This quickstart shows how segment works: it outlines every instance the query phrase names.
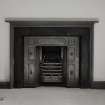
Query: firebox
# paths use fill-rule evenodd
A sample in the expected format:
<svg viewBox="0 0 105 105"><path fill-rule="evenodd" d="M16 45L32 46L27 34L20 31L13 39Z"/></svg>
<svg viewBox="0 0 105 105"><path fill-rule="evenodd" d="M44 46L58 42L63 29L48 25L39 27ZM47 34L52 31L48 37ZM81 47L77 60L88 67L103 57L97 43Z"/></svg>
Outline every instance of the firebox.
<svg viewBox="0 0 105 105"><path fill-rule="evenodd" d="M40 66L39 64L40 72L40 79L41 83L62 83L63 81L64 73L63 75L64 64L63 66L64 60L63 47L52 46L48 47L50 46L42 46L41 49L42 49L40 55L41 53L40 58Z"/></svg>
<svg viewBox="0 0 105 105"><path fill-rule="evenodd" d="M60 86L80 88L91 88L91 84L93 79L93 52L94 30L94 26L93 28L95 22L98 22L98 20L94 18L89 19L85 18L84 19L80 18L64 19L63 18L49 19L45 18L41 19L27 19L21 18L23 19L13 18L7 18L6 21L11 23L10 24L10 88L15 88L36 87L45 85L52 86L56 86L56 85Z"/></svg>

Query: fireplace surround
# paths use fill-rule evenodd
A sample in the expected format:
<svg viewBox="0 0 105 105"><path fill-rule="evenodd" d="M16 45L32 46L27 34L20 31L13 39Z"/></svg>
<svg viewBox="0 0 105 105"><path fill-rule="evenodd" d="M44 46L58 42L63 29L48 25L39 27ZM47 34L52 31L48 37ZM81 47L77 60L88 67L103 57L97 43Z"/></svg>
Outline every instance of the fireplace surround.
<svg viewBox="0 0 105 105"><path fill-rule="evenodd" d="M76 18L70 19L72 18L61 19L63 18L54 18L56 19L48 18L50 19L46 18L41 19L41 18L36 19L30 18L6 18L6 22L10 22L10 88L16 88L33 87L37 87L43 85L51 85L55 86L56 85L68 87L91 88L91 84L93 80L93 53L94 47L93 49L94 37L94 23L98 22L98 20L94 18L88 19Z"/></svg>

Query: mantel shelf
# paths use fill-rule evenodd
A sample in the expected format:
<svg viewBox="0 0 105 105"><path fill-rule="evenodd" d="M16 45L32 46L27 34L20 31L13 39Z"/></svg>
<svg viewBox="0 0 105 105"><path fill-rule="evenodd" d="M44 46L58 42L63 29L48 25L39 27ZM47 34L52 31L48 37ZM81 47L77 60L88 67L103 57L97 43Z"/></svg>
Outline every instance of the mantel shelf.
<svg viewBox="0 0 105 105"><path fill-rule="evenodd" d="M8 22L29 22L42 21L52 21L52 22L56 21L61 22L59 21L66 22L98 22L99 21L98 18L6 18L5 21Z"/></svg>
<svg viewBox="0 0 105 105"><path fill-rule="evenodd" d="M36 27L34 26L38 27L36 26L43 27L45 26L50 27L54 26L61 27L63 26L64 27L74 26L72 27L77 26L75 27L86 25L89 27L91 26L89 25L91 25L98 22L99 21L98 18L6 18L5 21L11 23L9 24L14 24L16 26L26 26L24 27L28 26L32 26Z"/></svg>

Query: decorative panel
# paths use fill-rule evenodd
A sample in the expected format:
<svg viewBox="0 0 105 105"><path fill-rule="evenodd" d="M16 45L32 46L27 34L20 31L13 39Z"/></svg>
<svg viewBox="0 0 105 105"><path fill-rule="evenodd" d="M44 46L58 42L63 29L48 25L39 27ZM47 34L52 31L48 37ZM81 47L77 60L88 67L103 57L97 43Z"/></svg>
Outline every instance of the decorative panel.
<svg viewBox="0 0 105 105"><path fill-rule="evenodd" d="M66 63L68 63L67 76L68 80L67 78L67 85L72 87L76 87L77 86L79 81L78 82L79 78L79 38L77 37L72 37L70 38L69 38L68 53L67 55L68 59L67 57L68 62Z"/></svg>
<svg viewBox="0 0 105 105"><path fill-rule="evenodd" d="M57 39L59 38L43 38L42 40L42 38L38 40L38 44L43 45L43 44L46 45L52 44L55 45L62 45L66 44L66 40L62 38Z"/></svg>
<svg viewBox="0 0 105 105"><path fill-rule="evenodd" d="M72 81L70 82L74 81L75 77L74 74L75 76L74 70L75 72L75 64L69 64L69 72L68 70L69 76L68 74L69 78L68 81Z"/></svg>
<svg viewBox="0 0 105 105"><path fill-rule="evenodd" d="M36 56L35 58L36 54L36 49L34 45L34 40L28 40L24 38L24 81L25 83L29 83L30 82L31 83L35 81L35 70L36 72L35 68L35 64Z"/></svg>
<svg viewBox="0 0 105 105"><path fill-rule="evenodd" d="M51 46L49 45L58 46L67 46L68 44L68 38L66 37L25 37L26 41L26 45L28 42L28 45L32 45L32 44L36 46Z"/></svg>
<svg viewBox="0 0 105 105"><path fill-rule="evenodd" d="M34 47L28 47L28 59L30 60L34 60L35 57L34 52Z"/></svg>
<svg viewBox="0 0 105 105"><path fill-rule="evenodd" d="M29 65L28 63L28 77L29 81L34 81L35 77L34 74L35 76L35 67L34 63L30 63Z"/></svg>

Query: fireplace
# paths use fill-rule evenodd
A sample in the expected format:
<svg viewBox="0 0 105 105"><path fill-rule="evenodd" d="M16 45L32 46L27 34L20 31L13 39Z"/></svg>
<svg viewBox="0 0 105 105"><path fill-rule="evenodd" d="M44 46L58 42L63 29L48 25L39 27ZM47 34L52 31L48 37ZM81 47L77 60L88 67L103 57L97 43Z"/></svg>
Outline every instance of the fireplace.
<svg viewBox="0 0 105 105"><path fill-rule="evenodd" d="M37 20L32 19L26 20L28 21L21 19L10 18L6 19L6 21L10 22L11 31L10 38L10 70L11 68L10 77L10 88L14 88L36 87L45 85L52 86L60 86L80 88L89 88L91 87L91 83L93 79L93 30L94 22L98 22L97 21L96 19L68 19L70 20L62 19L58 20L54 19L47 19L49 20L43 19L35 19Z"/></svg>

